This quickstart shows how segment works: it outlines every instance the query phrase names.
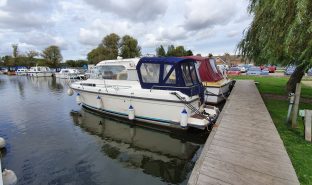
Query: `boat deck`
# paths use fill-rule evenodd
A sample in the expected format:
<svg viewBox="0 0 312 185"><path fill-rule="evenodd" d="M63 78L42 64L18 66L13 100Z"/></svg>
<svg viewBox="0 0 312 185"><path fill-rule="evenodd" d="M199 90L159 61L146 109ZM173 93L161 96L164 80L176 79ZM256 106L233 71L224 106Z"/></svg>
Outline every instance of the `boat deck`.
<svg viewBox="0 0 312 185"><path fill-rule="evenodd" d="M277 131L268 111L253 81L237 81L233 90L215 126L209 136L204 147L200 157L196 163L188 183L189 185L208 184L218 184L222 185L233 184L251 184L255 185L262 184L279 184L283 185L292 184L299 184L297 176L281 139Z"/></svg>

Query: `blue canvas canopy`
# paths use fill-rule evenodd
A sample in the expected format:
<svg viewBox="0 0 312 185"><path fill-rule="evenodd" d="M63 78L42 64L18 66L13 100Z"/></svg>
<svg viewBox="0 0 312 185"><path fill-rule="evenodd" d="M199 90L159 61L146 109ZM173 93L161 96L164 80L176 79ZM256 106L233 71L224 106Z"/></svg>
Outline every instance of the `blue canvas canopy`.
<svg viewBox="0 0 312 185"><path fill-rule="evenodd" d="M142 88L147 89L151 89L172 90L179 91L189 96L199 95L202 96L204 89L198 78L196 67L195 68L196 61L192 59L181 58L175 57L142 57L136 67L138 73L138 77Z"/></svg>

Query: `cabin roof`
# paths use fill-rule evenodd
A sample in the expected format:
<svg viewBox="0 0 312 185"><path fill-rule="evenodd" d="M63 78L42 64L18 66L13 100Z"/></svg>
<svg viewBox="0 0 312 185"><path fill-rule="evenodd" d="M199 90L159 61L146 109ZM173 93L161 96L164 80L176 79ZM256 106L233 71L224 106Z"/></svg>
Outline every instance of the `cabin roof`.
<svg viewBox="0 0 312 185"><path fill-rule="evenodd" d="M186 58L170 57L144 57L140 59L139 64L142 63L148 62L149 63L162 63L173 64L185 62L194 62L194 60Z"/></svg>

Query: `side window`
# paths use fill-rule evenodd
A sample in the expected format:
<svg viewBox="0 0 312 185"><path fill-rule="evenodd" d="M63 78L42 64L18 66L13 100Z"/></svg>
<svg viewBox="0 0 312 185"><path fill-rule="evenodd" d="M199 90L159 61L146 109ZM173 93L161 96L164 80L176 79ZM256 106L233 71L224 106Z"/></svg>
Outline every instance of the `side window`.
<svg viewBox="0 0 312 185"><path fill-rule="evenodd" d="M191 86L193 85L190 73L189 67L187 63L183 64L181 66L183 76L185 83L186 86Z"/></svg>
<svg viewBox="0 0 312 185"><path fill-rule="evenodd" d="M157 83L159 82L160 68L160 64L148 63L143 63L140 68L141 75L142 77L142 81L146 83Z"/></svg>
<svg viewBox="0 0 312 185"><path fill-rule="evenodd" d="M198 84L197 76L196 69L194 64L190 64L190 71L193 82L193 84Z"/></svg>
<svg viewBox="0 0 312 185"><path fill-rule="evenodd" d="M125 67L120 65L102 65L104 66L99 66L95 69L97 69L98 76L100 76L104 79L108 79L121 80L127 79L127 72Z"/></svg>
<svg viewBox="0 0 312 185"><path fill-rule="evenodd" d="M175 70L173 70L165 82L165 84L176 84L176 75ZM163 78L164 80L167 76L169 72L173 66L174 65L165 64L164 67L164 73Z"/></svg>

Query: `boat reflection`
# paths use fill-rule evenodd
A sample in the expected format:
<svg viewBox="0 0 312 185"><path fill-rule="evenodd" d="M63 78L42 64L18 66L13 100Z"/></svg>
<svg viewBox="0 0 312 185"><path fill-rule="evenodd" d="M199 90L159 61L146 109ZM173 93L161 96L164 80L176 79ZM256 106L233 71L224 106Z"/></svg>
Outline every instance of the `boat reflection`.
<svg viewBox="0 0 312 185"><path fill-rule="evenodd" d="M165 133L157 131L122 123L122 121L96 115L94 113L84 109L78 112L72 112L72 117L75 124L92 135L96 135L102 138L103 143L102 148L103 153L110 158L119 162L128 168L140 168L144 173L161 178L164 182L176 184L185 183L196 161L198 154L202 148L202 143L196 143L192 141L185 140L181 135L174 137L173 134Z"/></svg>

